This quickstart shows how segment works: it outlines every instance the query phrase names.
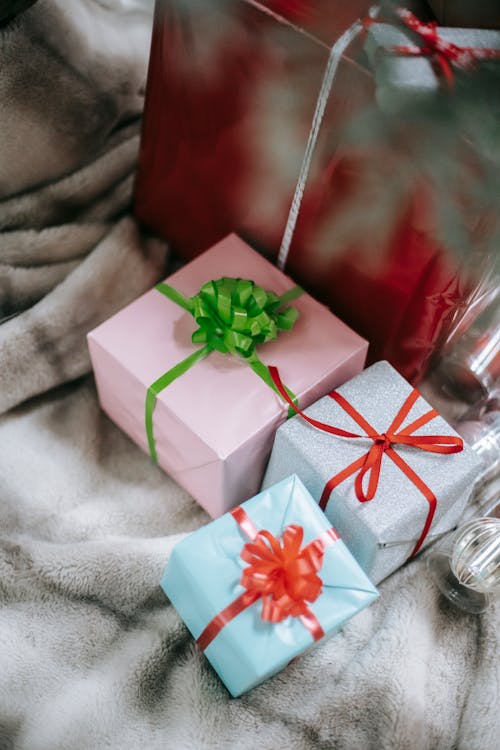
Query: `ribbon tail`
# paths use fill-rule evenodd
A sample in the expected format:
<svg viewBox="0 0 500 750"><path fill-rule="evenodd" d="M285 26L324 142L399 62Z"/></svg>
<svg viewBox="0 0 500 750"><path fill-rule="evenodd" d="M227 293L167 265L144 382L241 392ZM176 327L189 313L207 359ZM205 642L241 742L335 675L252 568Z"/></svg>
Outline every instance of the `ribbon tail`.
<svg viewBox="0 0 500 750"><path fill-rule="evenodd" d="M156 404L156 399L159 393L162 391L175 380L186 372L199 361L206 357L212 350L209 346L205 346L187 357L169 370L148 387L146 396L145 411L145 424L149 450L152 459L156 464L157 456L153 425L153 414Z"/></svg>
<svg viewBox="0 0 500 750"><path fill-rule="evenodd" d="M248 537L252 541L254 541L258 535L258 531L252 520L241 506L238 506L229 511L238 525L239 525L241 529Z"/></svg>
<svg viewBox="0 0 500 750"><path fill-rule="evenodd" d="M328 424L320 422L311 418L298 408L296 401L292 400L289 395L288 391L283 384L280 377L278 369L273 366L269 366L268 371L276 389L282 397L289 405L294 414L298 414L313 426L321 430L337 436L344 437L358 438L363 436L340 429ZM334 392L329 393L333 398Z"/></svg>
<svg viewBox="0 0 500 750"><path fill-rule="evenodd" d="M386 453L393 461L404 473L417 488L428 502L428 510L425 523L419 539L410 555L410 559L418 553L424 542L427 536L432 524L437 505L437 500L435 495L430 489L401 457L395 450L391 449Z"/></svg>
<svg viewBox="0 0 500 750"><path fill-rule="evenodd" d="M436 56L439 67L443 74L444 79L446 83L447 88L452 91L454 87L454 76L452 67L449 61L445 55L441 53L437 53Z"/></svg>
<svg viewBox="0 0 500 750"><path fill-rule="evenodd" d="M276 393L286 402L287 402L279 388L276 385L270 374L268 367L256 356L252 359L247 361L249 365L256 374ZM283 388L291 402L298 406L298 399L291 389L284 385ZM288 418L292 417L297 412L290 406L288 410Z"/></svg>
<svg viewBox="0 0 500 750"><path fill-rule="evenodd" d="M190 299L174 288L164 282L160 282L154 288L173 302L190 313L193 311L193 305Z"/></svg>
<svg viewBox="0 0 500 750"><path fill-rule="evenodd" d="M357 471L363 467L366 460L366 455L363 455L358 459L343 470L331 478L325 485L319 503L321 510L325 511L329 501L332 491L340 484L355 473Z"/></svg>
<svg viewBox="0 0 500 750"><path fill-rule="evenodd" d="M355 490L358 501L363 502L371 501L375 496L377 489L382 465L383 451L379 446L375 446L367 453L365 461L355 480ZM363 485L364 477L368 474L368 489L365 493Z"/></svg>
<svg viewBox="0 0 500 750"><path fill-rule="evenodd" d="M228 623L242 612L253 604L261 597L260 593L246 591L223 610L216 615L207 625L196 641L199 647L204 651Z"/></svg>
<svg viewBox="0 0 500 750"><path fill-rule="evenodd" d="M323 629L319 621L312 611L307 607L305 611L301 616L300 614L300 619L305 628L308 630L312 637L314 642L321 640L325 634Z"/></svg>

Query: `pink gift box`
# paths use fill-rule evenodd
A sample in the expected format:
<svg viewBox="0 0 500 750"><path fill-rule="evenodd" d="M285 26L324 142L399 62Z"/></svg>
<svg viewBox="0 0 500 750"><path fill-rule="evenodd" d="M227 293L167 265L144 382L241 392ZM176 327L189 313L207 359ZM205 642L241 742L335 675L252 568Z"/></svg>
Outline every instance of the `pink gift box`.
<svg viewBox="0 0 500 750"><path fill-rule="evenodd" d="M214 351L174 381L157 396L153 419L158 464L192 495L214 518L257 493L260 486L277 427L287 419L287 405L250 368L243 359ZM169 369L201 347L191 342L191 335L198 328L191 314L153 288L87 335L100 403L107 415L145 451L149 453L145 424L145 401L148 387ZM282 331L276 340L258 346L258 354L263 363L278 366L283 381L298 397L300 406L304 408L363 369L368 343L312 298L305 293L291 303L300 314L291 331ZM280 296L295 284L235 235L230 235L168 278L167 283L187 296L196 295L205 282L225 276L249 279Z"/></svg>

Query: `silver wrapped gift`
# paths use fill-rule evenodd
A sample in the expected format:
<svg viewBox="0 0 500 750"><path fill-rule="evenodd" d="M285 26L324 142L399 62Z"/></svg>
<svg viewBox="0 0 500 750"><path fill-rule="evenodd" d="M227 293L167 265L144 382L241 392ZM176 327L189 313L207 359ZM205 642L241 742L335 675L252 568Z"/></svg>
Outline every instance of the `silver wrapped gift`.
<svg viewBox="0 0 500 750"><path fill-rule="evenodd" d="M361 503L354 487L359 470L334 487L325 509L326 514L364 570L374 582L379 582L399 567L409 558L421 536L429 515L430 503L420 488L391 456L392 450L426 486L437 500L433 521L423 545L455 526L469 498L474 482L481 470L481 461L464 441L462 451L450 454L433 453L411 445L401 445L394 441L389 450L382 453L378 483L373 499ZM278 429L263 485L265 489L292 473L297 473L317 502L321 499L326 485L332 478L369 453L375 442L371 437L338 437L311 425L301 415L296 415ZM386 433L414 388L387 362L378 362L336 390L364 419L378 435ZM303 412L310 418L357 435L367 434L340 403L326 395ZM411 431L412 435L439 436L441 444L448 437L459 439L458 434L435 412L433 418ZM402 423L393 433L398 434L433 408L419 395ZM368 472L362 484L365 491L370 477Z"/></svg>
<svg viewBox="0 0 500 750"><path fill-rule="evenodd" d="M381 109L387 112L397 112L409 105L417 106L444 91L445 86L433 56L409 56L396 52L392 52L390 48L412 45L425 46L425 42L421 41L411 32L389 24L375 23L370 27L365 44L365 51L373 68L376 82L376 99ZM444 40L462 48L487 49L500 50L500 31L458 28L438 27L438 36ZM487 64L486 60L479 64Z"/></svg>

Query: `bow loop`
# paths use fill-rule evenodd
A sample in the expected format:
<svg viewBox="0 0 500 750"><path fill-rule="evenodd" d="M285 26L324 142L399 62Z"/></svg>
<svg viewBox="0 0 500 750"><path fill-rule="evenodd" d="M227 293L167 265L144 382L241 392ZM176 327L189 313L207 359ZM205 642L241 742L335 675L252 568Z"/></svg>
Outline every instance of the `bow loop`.
<svg viewBox="0 0 500 750"><path fill-rule="evenodd" d="M360 470L355 480L355 489L357 498L361 502L366 502L370 501L375 497L378 486L380 475L383 455L391 448L392 443L390 439L386 434L378 435L372 437L373 445L368 452ZM364 479L367 474L369 478L367 491L365 492L363 485Z"/></svg>
<svg viewBox="0 0 500 750"><path fill-rule="evenodd" d="M204 343L211 349L248 358L254 354L257 345L274 340L278 337L280 330L290 330L299 314L293 306L280 311L281 299L273 292L267 291L250 280L225 277L205 283L199 293L189 300L198 328L192 335L192 343Z"/></svg>
<svg viewBox="0 0 500 750"><path fill-rule="evenodd" d="M242 571L241 584L251 593L255 593L262 597L262 619L271 622L280 622L289 616L296 617L303 615L308 611L308 603L315 602L322 590L322 580L317 574L322 565L324 551L321 544L312 543L301 549L304 534L302 526L290 525L284 531L281 540L266 530L260 530L254 540L244 545L240 556L249 565Z"/></svg>

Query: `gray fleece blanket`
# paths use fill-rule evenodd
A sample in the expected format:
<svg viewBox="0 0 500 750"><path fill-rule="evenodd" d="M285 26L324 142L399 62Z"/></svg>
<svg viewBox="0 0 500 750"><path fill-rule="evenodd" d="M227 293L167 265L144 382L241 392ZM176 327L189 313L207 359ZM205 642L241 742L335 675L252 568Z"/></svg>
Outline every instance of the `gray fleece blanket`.
<svg viewBox="0 0 500 750"><path fill-rule="evenodd" d="M0 183L0 303L5 320L0 326L0 530L0 750L167 750L171 749L354 750L493 750L498 747L500 682L498 651L498 608L476 618L456 611L438 593L422 556L382 583L380 600L351 621L337 637L290 665L284 672L239 700L230 698L158 586L171 549L182 536L209 520L201 508L100 413L85 347L85 332L154 282L164 272L165 246L142 235L128 213L133 169L136 157L138 101L123 96L125 81L144 74L149 18L122 3L38 1L19 21L0 49L1 80ZM67 109L83 107L96 130L81 150L70 127L49 159L35 147L52 111L45 99L19 86L19 49L29 49L42 79L49 62L78 71L85 62L88 72L58 94ZM85 43L85 22L65 12L68 5L81 14L90 10L102 25L92 30L111 39L117 26L128 43L100 57ZM34 145L23 122L39 123ZM16 141L12 117L24 139ZM38 84L51 96L49 81Z"/></svg>

